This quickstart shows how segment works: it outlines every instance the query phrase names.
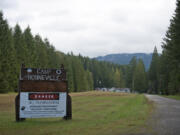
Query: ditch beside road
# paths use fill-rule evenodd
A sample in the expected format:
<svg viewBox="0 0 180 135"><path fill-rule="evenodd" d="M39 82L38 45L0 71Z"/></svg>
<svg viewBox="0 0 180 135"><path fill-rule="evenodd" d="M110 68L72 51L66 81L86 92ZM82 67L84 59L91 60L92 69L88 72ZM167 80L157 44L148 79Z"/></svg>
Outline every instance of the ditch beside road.
<svg viewBox="0 0 180 135"><path fill-rule="evenodd" d="M157 95L145 95L149 100L154 102L155 104L155 110L150 121L150 125L152 125L153 133L157 135L180 135L180 100L171 99L162 97Z"/></svg>

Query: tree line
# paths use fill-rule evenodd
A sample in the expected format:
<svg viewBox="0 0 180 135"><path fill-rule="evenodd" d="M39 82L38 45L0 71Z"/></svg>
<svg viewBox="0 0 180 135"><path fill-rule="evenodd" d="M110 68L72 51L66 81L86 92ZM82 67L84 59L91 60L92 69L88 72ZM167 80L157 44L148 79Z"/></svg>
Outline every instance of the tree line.
<svg viewBox="0 0 180 135"><path fill-rule="evenodd" d="M149 88L153 94L154 93L171 94L180 94L180 1L178 0L176 2L176 8L171 20L170 21L170 26L169 26L164 39L163 38L162 46L163 50L161 55L158 55L157 51L155 48L152 60L151 65L149 72Z"/></svg>
<svg viewBox="0 0 180 135"><path fill-rule="evenodd" d="M44 39L38 34L34 36L32 34L29 25L23 32L21 28L18 24L13 28L9 27L7 20L4 19L2 11L0 14L0 93L4 93L16 90L18 87L18 81L21 64L25 64L27 68L28 67L41 68L60 68L60 65L63 64L67 67L68 73L69 87L71 91L76 91L93 90L93 80L92 73L84 68L82 63L80 59L72 54L65 55L65 54L61 52L56 50L53 45L49 42L47 38Z"/></svg>
<svg viewBox="0 0 180 135"><path fill-rule="evenodd" d="M18 79L19 75L20 67L22 63L26 65L26 67L43 68L59 68L61 64L64 64L66 71L67 69L68 87L71 92L76 92L93 90L96 88L104 88L102 87L110 88L112 87L123 88L127 87L134 91L142 93L146 92L150 93L163 94L175 94L180 93L180 41L178 37L180 36L180 2L177 0L177 7L168 29L165 37L162 44L163 50L162 55L158 54L156 47L155 46L149 70L146 71L142 59L136 59L136 57L133 57L128 65L119 65L111 63L88 58L80 55L76 56L72 53L64 54L63 52L57 51L47 38L43 39L40 35L33 35L29 26L23 31L18 24L12 29L8 24L7 20L4 19L2 12L0 12L0 93L4 93L16 90L18 86Z"/></svg>
<svg viewBox="0 0 180 135"><path fill-rule="evenodd" d="M21 27L17 24L14 28L11 28L8 23L4 18L2 12L0 12L0 93L10 92L16 90L18 87L18 81L20 69L22 63L26 65L26 67L43 68L59 68L61 64L64 64L65 68L67 71L68 84L70 92L75 92L93 90L98 87L108 87L106 88L115 87L129 87L135 89L145 89L145 84L136 78L145 78L146 82L146 74L143 62L142 60L137 60L134 57L129 65L119 65L106 62L102 62L79 55L80 56L75 56L72 52L67 54L61 52L56 50L53 45L49 42L47 38L43 39L40 35L33 35L29 26L24 30L22 31ZM135 79L132 86L132 74ZM142 87L138 84L142 84ZM133 72L137 72L136 74Z"/></svg>

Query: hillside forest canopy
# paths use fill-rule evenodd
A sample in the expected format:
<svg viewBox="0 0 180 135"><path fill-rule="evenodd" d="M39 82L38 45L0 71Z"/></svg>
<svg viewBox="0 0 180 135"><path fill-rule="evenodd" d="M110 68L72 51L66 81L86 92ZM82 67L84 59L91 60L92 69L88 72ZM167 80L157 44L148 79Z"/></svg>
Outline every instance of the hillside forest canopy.
<svg viewBox="0 0 180 135"><path fill-rule="evenodd" d="M3 13L4 12L0 11L0 93L4 93L16 91L18 87L18 81L20 69L22 63L26 65L26 67L43 68L60 68L60 64L64 64L67 74L69 90L71 92L89 91L98 88L102 88L104 87L109 88L113 87L122 88L129 88L133 91L142 93L149 92L147 93L166 94L180 94L180 25L180 1L177 0L175 13L170 21L170 25L167 30L166 34L163 40L162 47L163 49L162 54L159 54L155 46L154 50L151 63L148 71L146 71L142 59L138 59L135 57L133 57L128 65L120 65L88 58L80 55L76 56L72 53L65 54L55 49L53 45L49 41L47 38L43 39L39 34L35 35L32 35L30 25L24 30L17 24L12 28L9 26L8 21L4 18Z"/></svg>

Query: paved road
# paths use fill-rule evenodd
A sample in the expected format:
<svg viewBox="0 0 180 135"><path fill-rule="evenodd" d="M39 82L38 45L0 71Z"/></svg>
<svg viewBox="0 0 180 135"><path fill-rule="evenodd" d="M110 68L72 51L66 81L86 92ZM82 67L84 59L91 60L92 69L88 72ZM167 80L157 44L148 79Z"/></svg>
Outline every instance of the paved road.
<svg viewBox="0 0 180 135"><path fill-rule="evenodd" d="M150 124L152 127L154 134L159 135L180 135L180 101L172 99L166 98L160 96L154 95L146 95L146 96L149 100L154 101L155 105L155 112L153 114Z"/></svg>

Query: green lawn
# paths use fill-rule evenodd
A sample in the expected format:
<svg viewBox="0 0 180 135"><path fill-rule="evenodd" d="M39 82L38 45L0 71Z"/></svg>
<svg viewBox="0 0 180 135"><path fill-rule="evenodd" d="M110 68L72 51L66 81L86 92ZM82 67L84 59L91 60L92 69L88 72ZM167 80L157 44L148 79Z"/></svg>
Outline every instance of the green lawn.
<svg viewBox="0 0 180 135"><path fill-rule="evenodd" d="M141 133L146 127L146 121L152 109L152 104L148 102L144 95L119 94L114 93L102 92L84 92L82 93L72 94L73 119L66 121L61 118L32 119L27 119L26 121L17 123L15 121L14 102L15 94L0 94L0 135L117 135L129 133Z"/></svg>
<svg viewBox="0 0 180 135"><path fill-rule="evenodd" d="M164 96L162 97L170 98L178 100L180 100L180 95L170 95L168 96Z"/></svg>

